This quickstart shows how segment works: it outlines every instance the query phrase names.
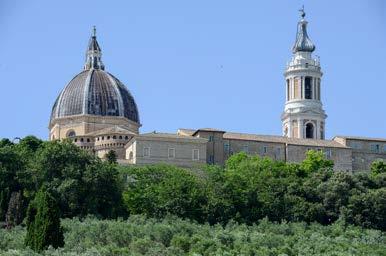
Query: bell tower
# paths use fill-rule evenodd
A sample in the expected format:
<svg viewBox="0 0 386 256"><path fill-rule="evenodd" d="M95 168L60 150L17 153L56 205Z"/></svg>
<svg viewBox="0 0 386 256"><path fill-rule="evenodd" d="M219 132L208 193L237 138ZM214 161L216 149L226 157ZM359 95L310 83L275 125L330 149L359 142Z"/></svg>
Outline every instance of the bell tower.
<svg viewBox="0 0 386 256"><path fill-rule="evenodd" d="M293 55L291 59L288 63L284 75L285 77L286 99L284 111L281 117L283 134L285 136L293 138L310 139L325 139L325 120L327 117L323 108L321 100L321 78L323 74L321 70L319 58L313 58L312 54L315 49L315 46L307 35L307 22L305 18L304 6L300 11L301 15L301 19L298 23L296 39L295 43L292 49Z"/></svg>

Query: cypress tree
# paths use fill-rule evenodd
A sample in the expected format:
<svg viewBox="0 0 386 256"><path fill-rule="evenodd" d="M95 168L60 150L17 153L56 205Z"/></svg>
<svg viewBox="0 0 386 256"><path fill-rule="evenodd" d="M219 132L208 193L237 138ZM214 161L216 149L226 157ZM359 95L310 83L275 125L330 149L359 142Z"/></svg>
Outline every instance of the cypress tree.
<svg viewBox="0 0 386 256"><path fill-rule="evenodd" d="M51 193L43 186L36 195L34 200L30 204L27 211L27 233L25 241L25 244L35 251L39 252L48 248L49 244L55 248L62 247L64 244L63 230L60 224L60 211L57 202Z"/></svg>
<svg viewBox="0 0 386 256"><path fill-rule="evenodd" d="M12 192L10 200L8 206L8 208L6 216L6 227L9 229L15 226L20 224L23 220L23 198L22 193L23 192L20 191L16 192Z"/></svg>

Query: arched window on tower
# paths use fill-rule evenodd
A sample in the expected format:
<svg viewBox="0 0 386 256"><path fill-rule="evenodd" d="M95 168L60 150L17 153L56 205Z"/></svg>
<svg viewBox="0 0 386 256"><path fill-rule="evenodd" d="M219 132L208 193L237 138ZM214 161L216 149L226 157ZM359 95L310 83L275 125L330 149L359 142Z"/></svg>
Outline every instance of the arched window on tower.
<svg viewBox="0 0 386 256"><path fill-rule="evenodd" d="M306 126L306 137L307 139L311 139L314 138L314 125L311 123L307 123Z"/></svg>
<svg viewBox="0 0 386 256"><path fill-rule="evenodd" d="M305 99L312 99L312 82L311 84L312 78L310 77L305 77Z"/></svg>

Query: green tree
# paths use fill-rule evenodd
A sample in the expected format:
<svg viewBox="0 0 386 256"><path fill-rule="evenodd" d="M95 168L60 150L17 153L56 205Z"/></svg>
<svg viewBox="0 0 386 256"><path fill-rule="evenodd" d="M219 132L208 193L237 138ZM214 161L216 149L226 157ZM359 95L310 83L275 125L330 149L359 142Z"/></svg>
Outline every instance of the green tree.
<svg viewBox="0 0 386 256"><path fill-rule="evenodd" d="M115 163L117 163L117 155L115 151L114 150L110 150L104 155L106 156L104 156L107 161L112 164Z"/></svg>
<svg viewBox="0 0 386 256"><path fill-rule="evenodd" d="M374 161L371 165L371 170L372 174L377 175L377 174L386 173L386 161L382 160L378 160Z"/></svg>
<svg viewBox="0 0 386 256"><path fill-rule="evenodd" d="M381 230L386 231L386 188L381 188L379 189L371 190L361 193L357 193L350 197L347 207L344 208L343 213L343 217L350 223L368 228L380 229Z"/></svg>
<svg viewBox="0 0 386 256"><path fill-rule="evenodd" d="M7 146L11 146L15 143L11 142L8 138L4 138L0 140L0 148L3 147Z"/></svg>
<svg viewBox="0 0 386 256"><path fill-rule="evenodd" d="M49 185L58 195L60 209L63 217L84 216L88 214L94 214L105 218L116 217L122 213L124 215L122 197L122 183L115 164L111 164L107 162L103 162L98 158L79 148L70 141L51 141L43 144L36 154L35 162L33 167L37 177L37 188L45 184Z"/></svg>
<svg viewBox="0 0 386 256"><path fill-rule="evenodd" d="M21 190L22 186L18 180L18 175L24 168L24 163L16 152L13 146L7 146L3 147L0 147L0 221L4 220L10 198L12 192Z"/></svg>
<svg viewBox="0 0 386 256"><path fill-rule="evenodd" d="M17 191L19 192L12 192L8 206L6 217L6 224L7 228L12 228L19 224L23 221L24 211L24 207L22 195L21 191Z"/></svg>
<svg viewBox="0 0 386 256"><path fill-rule="evenodd" d="M334 164L332 160L327 160L324 155L324 153L320 151L310 150L308 151L307 151L305 160L301 163L300 167L309 173L321 170L330 169L334 166Z"/></svg>
<svg viewBox="0 0 386 256"><path fill-rule="evenodd" d="M203 184L198 176L196 176L187 170L167 165L153 165L155 166L136 167L126 168L122 171L127 175L127 187L123 194L126 207L131 214L145 214L149 216L162 217L168 214L173 214L181 217L194 219L200 221L205 219L203 212L202 206L206 204L206 198Z"/></svg>
<svg viewBox="0 0 386 256"><path fill-rule="evenodd" d="M64 246L64 241L63 230L60 223L60 214L56 199L54 197L51 192L44 187L42 187L36 195L35 199L30 204L27 211L27 232L25 240L25 245L38 252L42 251L50 246L56 248Z"/></svg>

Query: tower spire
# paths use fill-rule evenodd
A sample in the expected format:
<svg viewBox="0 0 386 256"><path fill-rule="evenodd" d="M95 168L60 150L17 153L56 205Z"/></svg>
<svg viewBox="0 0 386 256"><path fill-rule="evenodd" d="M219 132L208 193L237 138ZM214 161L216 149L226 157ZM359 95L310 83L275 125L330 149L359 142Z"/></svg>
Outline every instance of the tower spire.
<svg viewBox="0 0 386 256"><path fill-rule="evenodd" d="M298 25L296 39L295 43L292 49L293 53L300 52L312 52L315 50L315 46L310 39L307 33L307 26L308 22L305 19L306 14L304 10L304 5L303 4L302 9L299 10L301 16L301 20L298 23Z"/></svg>
<svg viewBox="0 0 386 256"><path fill-rule="evenodd" d="M302 9L299 9L299 11L301 14L302 19L305 19L303 18L307 15L306 14L304 10L304 5L302 5Z"/></svg>
<svg viewBox="0 0 386 256"><path fill-rule="evenodd" d="M101 60L102 52L100 47L97 41L96 34L96 28L97 27L93 26L92 34L89 41L86 53L86 58L84 68L84 70L95 69L100 69L104 70L104 65Z"/></svg>

